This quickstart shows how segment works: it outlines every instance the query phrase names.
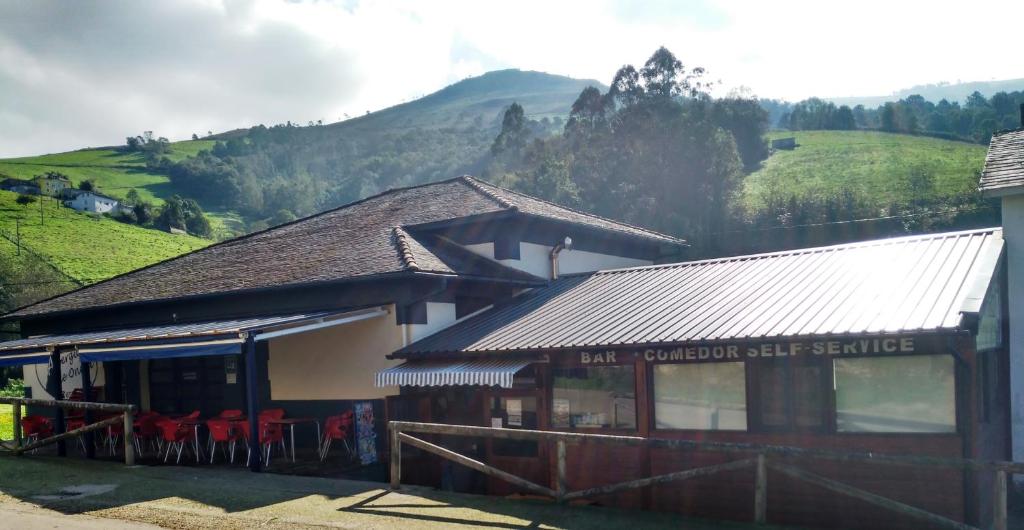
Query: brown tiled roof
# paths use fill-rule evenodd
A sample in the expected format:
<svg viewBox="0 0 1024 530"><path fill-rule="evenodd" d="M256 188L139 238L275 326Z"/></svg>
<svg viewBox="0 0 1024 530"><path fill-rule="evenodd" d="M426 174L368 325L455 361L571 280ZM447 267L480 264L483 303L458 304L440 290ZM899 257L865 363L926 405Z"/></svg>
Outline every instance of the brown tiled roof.
<svg viewBox="0 0 1024 530"><path fill-rule="evenodd" d="M1024 128L1005 131L994 134L991 140L980 182L980 189L984 192L998 192L1002 190L1024 186Z"/></svg>
<svg viewBox="0 0 1024 530"><path fill-rule="evenodd" d="M409 227L475 215L516 211L576 224L582 224L645 239L683 243L674 238L561 207L493 186L467 176L425 185L393 190L329 211L260 232L229 240L16 310L4 318L16 318L126 304L318 282L335 281L393 273L424 272L496 277L528 281L535 277L484 259L477 259L470 253L419 235Z"/></svg>
<svg viewBox="0 0 1024 530"><path fill-rule="evenodd" d="M565 207L557 204L470 178L468 181L474 184L484 193L494 198L525 214L549 218L580 225L587 225L635 236L676 244L686 243L685 241L650 230Z"/></svg>

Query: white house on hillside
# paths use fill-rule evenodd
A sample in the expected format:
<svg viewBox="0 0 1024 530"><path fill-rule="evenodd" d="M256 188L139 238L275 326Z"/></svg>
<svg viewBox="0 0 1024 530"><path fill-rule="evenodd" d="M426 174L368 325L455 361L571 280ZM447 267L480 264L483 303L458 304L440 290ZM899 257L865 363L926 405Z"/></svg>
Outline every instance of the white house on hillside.
<svg viewBox="0 0 1024 530"><path fill-rule="evenodd" d="M119 201L113 198L91 191L79 191L73 198L64 202L65 205L76 210L101 214L111 212L118 208Z"/></svg>

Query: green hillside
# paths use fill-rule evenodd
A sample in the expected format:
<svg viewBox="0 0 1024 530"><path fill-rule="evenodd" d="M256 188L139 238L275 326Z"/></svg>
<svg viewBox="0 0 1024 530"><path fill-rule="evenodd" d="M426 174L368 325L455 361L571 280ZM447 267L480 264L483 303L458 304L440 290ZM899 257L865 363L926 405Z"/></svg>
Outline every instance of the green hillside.
<svg viewBox="0 0 1024 530"><path fill-rule="evenodd" d="M167 176L148 172L142 153L127 153L114 148L97 148L54 154L0 160L0 177L28 179L49 171L56 171L67 175L76 185L83 180L92 180L102 192L116 198L122 198L132 189L136 189L142 199L158 205L162 203L162 199L171 195L174 191ZM174 142L167 156L173 160L180 160L194 155L203 149L208 149L215 143L210 140Z"/></svg>
<svg viewBox="0 0 1024 530"><path fill-rule="evenodd" d="M0 190L0 236L12 242L16 240L20 224L20 239L22 246L61 270L66 275L83 283L91 283L188 252L209 245L211 241L185 235L176 235L123 223L99 216L92 216L61 207L51 198L42 198L42 219L40 215L40 201L23 207L15 202L17 194ZM0 251L11 253L16 247L6 243L0 247Z"/></svg>
<svg viewBox="0 0 1024 530"><path fill-rule="evenodd" d="M979 174L984 162L986 148L980 145L919 136L863 131L800 131L771 133L772 138L795 136L799 147L793 150L780 150L771 155L762 168L747 177L742 186L742 202L748 213L763 208L773 198L794 196L798 198L831 196L848 190L882 208L892 203L907 200L923 186L912 189L915 182L920 183L923 177L934 184L923 188L929 196L917 198L928 201L972 194L977 185Z"/></svg>

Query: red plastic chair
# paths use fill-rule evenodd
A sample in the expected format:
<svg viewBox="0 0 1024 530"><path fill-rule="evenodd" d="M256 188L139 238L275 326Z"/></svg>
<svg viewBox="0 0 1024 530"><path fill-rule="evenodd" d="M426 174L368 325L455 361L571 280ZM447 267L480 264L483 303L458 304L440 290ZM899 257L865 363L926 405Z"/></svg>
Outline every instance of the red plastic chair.
<svg viewBox="0 0 1024 530"><path fill-rule="evenodd" d="M41 439L50 437L54 435L54 431L50 419L42 416L29 415L21 418L22 430L23 435L28 443L32 443ZM34 454L36 450L31 451Z"/></svg>
<svg viewBox="0 0 1024 530"><path fill-rule="evenodd" d="M158 423L158 427L161 433L161 437L167 445L167 450L163 461L166 462L172 450L177 448L177 458L176 463L180 463L182 454L187 444L195 443L195 430L190 426L184 425L177 421L173 420L164 420Z"/></svg>
<svg viewBox="0 0 1024 530"><path fill-rule="evenodd" d="M274 409L266 409L260 412L258 416L262 419L264 418L276 420L281 419L285 417L285 410L280 408Z"/></svg>
<svg viewBox="0 0 1024 530"><path fill-rule="evenodd" d="M333 440L341 440L344 444L347 452L350 456L354 453L348 443L348 439L352 430L354 423L354 413L351 411L347 411L342 414L326 418L324 431L319 450L321 462L325 460Z"/></svg>
<svg viewBox="0 0 1024 530"><path fill-rule="evenodd" d="M259 443L261 447L261 453L260 457L265 466L269 466L271 451L274 444L279 444L283 452L287 454L284 439L284 430L282 425L269 423L269 420L279 419L285 415L283 409L273 409L259 413ZM247 447L250 434L249 421L232 421L240 440L244 441ZM247 455L247 466L251 460L251 450Z"/></svg>
<svg viewBox="0 0 1024 530"><path fill-rule="evenodd" d="M218 416L218 418L225 419L235 419L242 418L244 415L243 411L236 409L226 409L221 412Z"/></svg>
<svg viewBox="0 0 1024 530"><path fill-rule="evenodd" d="M78 415L67 416L65 419L65 431L71 431L87 426L84 418L84 414L76 414ZM84 436L76 436L77 444L84 455L86 453L86 449L85 445Z"/></svg>
<svg viewBox="0 0 1024 530"><path fill-rule="evenodd" d="M210 464L214 463L215 454L215 450L218 443L222 444L222 451L230 451L229 461L233 464L235 446L237 441L243 437L239 430L230 420L224 419L211 419L206 422L211 437L210 454Z"/></svg>
<svg viewBox="0 0 1024 530"><path fill-rule="evenodd" d="M134 442L137 454L144 455L143 449L145 442L149 442L151 447L153 447L157 455L162 451L162 443L161 432L157 425L161 421L167 419L158 413L150 411L146 411L139 414L133 422L134 436Z"/></svg>

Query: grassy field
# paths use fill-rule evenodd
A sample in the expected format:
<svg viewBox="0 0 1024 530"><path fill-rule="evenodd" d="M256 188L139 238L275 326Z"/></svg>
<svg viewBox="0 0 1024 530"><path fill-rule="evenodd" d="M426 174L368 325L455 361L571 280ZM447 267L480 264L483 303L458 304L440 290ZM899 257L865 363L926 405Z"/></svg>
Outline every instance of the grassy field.
<svg viewBox="0 0 1024 530"><path fill-rule="evenodd" d="M864 131L801 131L797 132L772 132L771 138L795 136L799 147L790 151L781 150L773 154L760 169L747 177L742 186L742 202L749 212L763 207L770 196L826 196L848 189L877 203L880 207L907 198L910 180L921 174L930 174L934 180L933 196L937 198L972 193L976 186L986 151L985 146L926 137Z"/></svg>
<svg viewBox="0 0 1024 530"><path fill-rule="evenodd" d="M8 237L15 237L17 219L21 219L20 230L22 245L43 257L46 261L57 266L68 275L83 282L91 283L203 247L212 241L185 235L175 235L160 231L126 224L107 218L89 215L58 206L58 202L50 198L43 198L43 215L41 221L39 201L24 208L15 202L17 194L0 190L0 228Z"/></svg>
<svg viewBox="0 0 1024 530"><path fill-rule="evenodd" d="M143 199L157 205L162 204L163 200L176 192L167 176L146 172L144 157L138 153L127 153L114 149L102 149L90 149L70 152L0 160L0 176L28 179L49 171L56 171L67 175L76 187L82 180L92 180L102 192L116 198L123 198L131 189L135 189ZM166 156L175 161L194 155L201 150L211 148L214 142L207 140L175 142Z"/></svg>

